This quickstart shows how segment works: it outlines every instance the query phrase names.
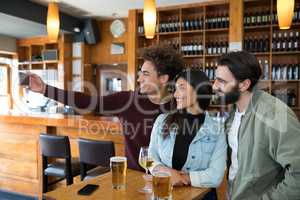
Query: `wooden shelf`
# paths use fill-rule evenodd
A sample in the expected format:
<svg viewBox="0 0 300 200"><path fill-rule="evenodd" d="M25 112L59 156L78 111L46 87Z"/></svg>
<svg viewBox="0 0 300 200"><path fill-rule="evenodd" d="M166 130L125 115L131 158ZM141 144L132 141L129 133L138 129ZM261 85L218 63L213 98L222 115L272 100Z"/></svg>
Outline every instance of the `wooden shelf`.
<svg viewBox="0 0 300 200"><path fill-rule="evenodd" d="M174 32L161 32L155 34L157 35L175 35L181 33L178 31Z"/></svg>
<svg viewBox="0 0 300 200"><path fill-rule="evenodd" d="M271 23L270 25L266 25L254 26L244 26L245 31L246 30L250 30L263 29L267 29L271 27Z"/></svg>
<svg viewBox="0 0 300 200"><path fill-rule="evenodd" d="M229 31L229 28L220 28L216 29L205 29L206 32L224 32Z"/></svg>
<svg viewBox="0 0 300 200"><path fill-rule="evenodd" d="M277 51L279 52L275 51L277 52L272 52L272 55L287 55L300 54L300 51Z"/></svg>
<svg viewBox="0 0 300 200"><path fill-rule="evenodd" d="M198 33L202 33L205 31L203 30L190 30L188 31L183 31L180 33L185 34L189 34Z"/></svg>
<svg viewBox="0 0 300 200"><path fill-rule="evenodd" d="M270 54L270 52L254 52L253 54L257 56L269 56ZM250 53L252 53L251 51Z"/></svg>
<svg viewBox="0 0 300 200"><path fill-rule="evenodd" d="M205 54L205 57L218 57L224 54Z"/></svg>
<svg viewBox="0 0 300 200"><path fill-rule="evenodd" d="M184 55L183 58L203 58L203 55Z"/></svg>

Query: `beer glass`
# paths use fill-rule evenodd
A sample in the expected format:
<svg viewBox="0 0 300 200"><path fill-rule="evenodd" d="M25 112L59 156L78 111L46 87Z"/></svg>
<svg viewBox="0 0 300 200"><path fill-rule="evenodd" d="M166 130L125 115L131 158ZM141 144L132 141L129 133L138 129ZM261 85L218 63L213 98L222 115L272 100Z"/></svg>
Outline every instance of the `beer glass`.
<svg viewBox="0 0 300 200"><path fill-rule="evenodd" d="M112 173L112 187L115 189L125 189L126 187L126 180L127 162L127 158L125 157L111 157L110 160L110 165Z"/></svg>
<svg viewBox="0 0 300 200"><path fill-rule="evenodd" d="M145 193L152 193L151 183L152 179L151 175L148 175L149 168L151 167L154 161L153 160L150 156L148 151L148 147L141 147L139 155L139 164L141 167L145 169L146 173L143 177L146 182L146 185L140 190L138 191Z"/></svg>
<svg viewBox="0 0 300 200"><path fill-rule="evenodd" d="M153 196L153 200L168 200L172 199L172 189L171 178L171 174L170 172L166 172L156 171L151 174L153 174L152 183Z"/></svg>

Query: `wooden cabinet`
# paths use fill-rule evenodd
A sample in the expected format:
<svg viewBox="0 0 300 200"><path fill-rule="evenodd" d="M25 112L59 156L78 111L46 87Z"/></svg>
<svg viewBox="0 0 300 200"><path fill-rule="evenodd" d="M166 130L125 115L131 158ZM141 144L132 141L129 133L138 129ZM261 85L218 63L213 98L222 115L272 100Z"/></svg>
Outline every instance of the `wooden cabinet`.
<svg viewBox="0 0 300 200"><path fill-rule="evenodd" d="M194 4L177 7L173 7L161 9L158 10L158 17L157 32L154 39L150 40L146 39L143 34L143 30L142 11L138 11L137 19L138 23L137 32L138 32L137 41L137 45L139 50L152 44L161 44L172 45L176 50L182 54L186 64L186 67L203 69L211 79L213 79L215 64L216 66L216 59L219 55L228 51L229 11L229 5L227 1L221 1L223 2L218 2L202 4ZM141 67L142 61L138 56L138 67Z"/></svg>
<svg viewBox="0 0 300 200"><path fill-rule="evenodd" d="M18 61L18 69L21 70L57 70L58 74L58 82L57 86L61 88L67 88L68 83L72 77L71 71L72 61L72 43L70 35L61 35L57 42L50 42L47 37L37 37L25 39L21 39L17 41Z"/></svg>
<svg viewBox="0 0 300 200"><path fill-rule="evenodd" d="M290 30L280 30L276 18L276 0L230 0L228 1L219 1L178 6L159 8L157 13L158 19L155 38L150 40L145 38L143 34L143 15L142 10L133 10L129 12L129 20L136 20L129 24L129 29L135 28L133 35L129 35L129 51L131 52L128 57L128 67L131 77L137 77L137 72L144 61L138 56L141 49L153 44L166 44L171 45L183 55L186 67L199 68L205 71L209 78L213 81L218 57L229 50L229 43L234 42L241 43L243 49L253 53L257 58L261 64L263 71L263 75L259 83L259 87L279 98L285 102L298 114L300 113L300 95L299 66L300 45L298 40L300 33L300 1L296 0L293 24ZM279 48L275 47L279 44Z"/></svg>
<svg viewBox="0 0 300 200"><path fill-rule="evenodd" d="M294 18L291 28L287 30L280 30L278 24L276 12L276 1L268 0L252 1L244 1L244 16L243 20L244 26L244 36L243 45L244 49L255 54L261 65L263 72L262 80L260 82L260 87L280 99L288 105L299 115L300 97L299 72L300 46L298 41L300 32L300 1L295 1Z"/></svg>

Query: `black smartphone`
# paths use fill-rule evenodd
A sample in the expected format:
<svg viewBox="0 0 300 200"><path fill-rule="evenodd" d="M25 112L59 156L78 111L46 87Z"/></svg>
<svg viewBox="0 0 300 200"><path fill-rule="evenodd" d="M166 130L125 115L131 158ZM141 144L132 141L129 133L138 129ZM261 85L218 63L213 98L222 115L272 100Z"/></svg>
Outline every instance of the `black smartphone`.
<svg viewBox="0 0 300 200"><path fill-rule="evenodd" d="M87 185L80 189L78 192L79 195L89 195L93 193L99 186L100 185L88 184Z"/></svg>
<svg viewBox="0 0 300 200"><path fill-rule="evenodd" d="M29 84L29 78L28 74L21 72L19 72L19 84L23 86L28 86Z"/></svg>

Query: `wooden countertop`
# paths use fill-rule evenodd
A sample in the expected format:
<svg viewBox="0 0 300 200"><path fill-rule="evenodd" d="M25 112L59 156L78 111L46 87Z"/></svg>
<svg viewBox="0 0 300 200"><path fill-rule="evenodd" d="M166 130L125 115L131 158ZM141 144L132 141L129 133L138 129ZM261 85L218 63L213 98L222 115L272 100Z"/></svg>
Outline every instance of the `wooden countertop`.
<svg viewBox="0 0 300 200"><path fill-rule="evenodd" d="M68 186L59 188L53 191L46 193L45 196L47 200L84 200L88 199L93 200L151 200L151 194L146 194L138 192L146 183L142 177L144 173L128 169L127 172L127 188L124 190L116 190L112 189L111 180L111 172L105 174L92 179ZM207 188L199 188L187 186L188 187L174 187L172 194L174 200L182 200L201 199L211 189ZM78 195L76 192L87 184L96 184L100 187L93 193L89 196Z"/></svg>
<svg viewBox="0 0 300 200"><path fill-rule="evenodd" d="M1 114L0 117L0 122L3 123L14 123L32 125L38 125L58 127L65 127L80 128L82 124L87 123L96 123L102 125L106 127L109 125L112 128L119 131L121 130L121 125L119 120L117 117L113 117L91 116L68 115L54 114L42 114L38 115L26 114Z"/></svg>

